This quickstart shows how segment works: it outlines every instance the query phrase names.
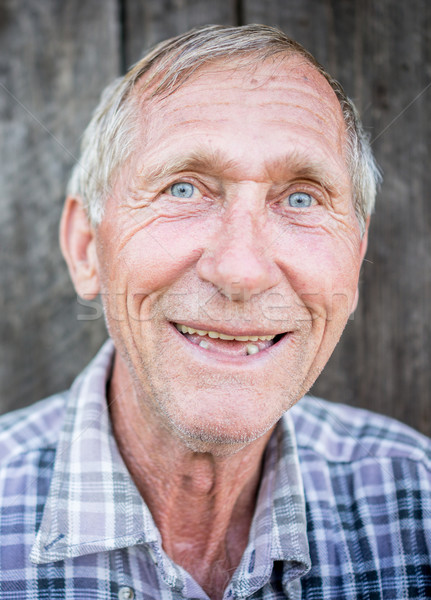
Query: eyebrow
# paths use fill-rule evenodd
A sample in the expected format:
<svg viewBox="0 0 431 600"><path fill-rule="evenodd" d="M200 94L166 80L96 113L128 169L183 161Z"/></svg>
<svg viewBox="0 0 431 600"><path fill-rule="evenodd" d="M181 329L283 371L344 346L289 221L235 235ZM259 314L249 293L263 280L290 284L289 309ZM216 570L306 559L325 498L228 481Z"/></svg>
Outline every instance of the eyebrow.
<svg viewBox="0 0 431 600"><path fill-rule="evenodd" d="M337 174L329 173L328 168L324 161L320 161L298 152L293 152L286 155L267 165L267 172L271 179L280 184L284 183L292 177L309 180L318 183L331 194L340 194L342 186L342 173ZM348 175L347 166L346 164L346 171Z"/></svg>
<svg viewBox="0 0 431 600"><path fill-rule="evenodd" d="M222 152L211 150L211 151L199 149L189 155L182 157L176 157L171 160L167 160L162 163L156 163L152 165L145 166L139 176L148 182L156 183L160 180L165 179L175 174L190 171L209 175L218 176L225 174L230 170L234 169L238 163L234 160L230 160L225 157Z"/></svg>
<svg viewBox="0 0 431 600"><path fill-rule="evenodd" d="M146 183L155 184L174 175L189 171L217 177L224 176L230 178L229 173L240 165L239 161L227 158L222 151L201 148L184 157L174 157L163 162L145 165L139 175ZM342 186L340 180L342 175L338 176L328 173L328 169L324 162L309 157L305 154L295 151L285 154L272 162L265 165L265 174L269 179L279 185L285 184L291 177L311 180L319 184L331 194L339 194Z"/></svg>

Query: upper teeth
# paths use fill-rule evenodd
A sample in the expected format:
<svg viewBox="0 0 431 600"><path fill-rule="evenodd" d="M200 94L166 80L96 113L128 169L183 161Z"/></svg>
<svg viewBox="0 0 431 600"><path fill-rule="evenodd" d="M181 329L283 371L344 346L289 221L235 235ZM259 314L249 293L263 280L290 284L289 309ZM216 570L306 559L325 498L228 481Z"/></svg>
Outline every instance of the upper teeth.
<svg viewBox="0 0 431 600"><path fill-rule="evenodd" d="M176 324L176 328L182 333L197 334L201 336L208 336L211 338L219 338L223 340L234 340L246 342L250 341L254 342L260 340L272 340L276 335L261 335L259 336L255 335L247 336L229 335L213 331L209 331L196 329L185 325L180 324Z"/></svg>

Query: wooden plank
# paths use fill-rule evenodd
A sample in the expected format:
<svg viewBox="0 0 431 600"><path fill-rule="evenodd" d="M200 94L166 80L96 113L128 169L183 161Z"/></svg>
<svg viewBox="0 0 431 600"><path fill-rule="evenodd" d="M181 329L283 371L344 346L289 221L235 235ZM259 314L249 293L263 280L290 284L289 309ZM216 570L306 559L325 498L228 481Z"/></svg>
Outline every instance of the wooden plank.
<svg viewBox="0 0 431 600"><path fill-rule="evenodd" d="M209 23L214 24L235 25L237 18L237 0L223 0L223 2L217 2L213 0L163 0L142 2L142 0L123 0L124 46L124 59L125 65L129 66L138 60L143 55L144 50L164 39L175 36L192 28Z"/></svg>
<svg viewBox="0 0 431 600"><path fill-rule="evenodd" d="M431 435L431 372L429 368L431 308L431 204L428 200L431 183L429 160L431 145L431 39L430 35L431 5L424 0L413 0L407 4L391 0L380 1L314 0L244 0L244 14L246 22L262 22L275 25L305 45L341 82L360 108L364 122L372 137L374 150L384 172L385 182L378 199L377 211L372 221L369 249L362 275L361 296L359 307L332 359L314 388L314 392L330 399L365 407L396 417Z"/></svg>
<svg viewBox="0 0 431 600"><path fill-rule="evenodd" d="M427 199L430 186L431 88L427 88L431 78L431 5L424 0L412 0L408 5L392 0L265 0L250 0L218 2L199 0L108 0L102 1L6 0L0 6L0 190L1 314L0 321L0 411L26 404L67 385L94 352L105 334L102 322L77 321L84 311L75 298L57 246L57 226L68 172L76 154L81 133L103 85L119 72L121 66L139 59L143 49L164 38L207 22L234 24L242 16L243 22L260 22L277 25L304 44L338 77L363 113L364 122L375 140L374 147L386 179L373 220L368 261L363 268L360 305L325 372L315 386L315 392L337 401L343 401L393 415L431 434L430 372L431 274L431 205Z"/></svg>
<svg viewBox="0 0 431 600"><path fill-rule="evenodd" d="M102 319L95 323L76 320L82 309L77 302L58 248L58 224L67 179L78 150L80 136L103 86L119 72L118 22L116 1L42 0L8 0L2 2L0 14L0 198L1 299L0 338L0 411L4 411L27 404L67 386L94 353L106 335Z"/></svg>

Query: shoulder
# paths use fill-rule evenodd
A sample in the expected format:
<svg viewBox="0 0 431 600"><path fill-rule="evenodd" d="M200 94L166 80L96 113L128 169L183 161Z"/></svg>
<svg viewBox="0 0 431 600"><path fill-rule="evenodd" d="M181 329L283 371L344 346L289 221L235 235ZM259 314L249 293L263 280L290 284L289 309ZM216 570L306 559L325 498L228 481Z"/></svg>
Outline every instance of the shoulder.
<svg viewBox="0 0 431 600"><path fill-rule="evenodd" d="M20 457L28 457L32 453L45 450L55 449L64 419L66 404L69 392L63 392L40 401L28 407L5 414L0 417L0 469L6 464Z"/></svg>
<svg viewBox="0 0 431 600"><path fill-rule="evenodd" d="M423 598L430 583L430 560L431 538L429 523L429 508L431 504L431 441L413 429L393 419L365 410L334 403L308 396L304 398L288 412L293 420L306 506L307 531L312 568L302 581L307 590L329 590L325 596L332 597L330 590L339 589L338 597L370 598L370 593L380 597L382 590L397 598Z"/></svg>
<svg viewBox="0 0 431 600"><path fill-rule="evenodd" d="M388 417L365 410L341 404L336 404L313 396L306 396L289 411L294 421L297 445L302 451L314 453L327 461L338 463L352 463L372 458L386 460L403 459L419 462L431 473L431 440L408 426Z"/></svg>

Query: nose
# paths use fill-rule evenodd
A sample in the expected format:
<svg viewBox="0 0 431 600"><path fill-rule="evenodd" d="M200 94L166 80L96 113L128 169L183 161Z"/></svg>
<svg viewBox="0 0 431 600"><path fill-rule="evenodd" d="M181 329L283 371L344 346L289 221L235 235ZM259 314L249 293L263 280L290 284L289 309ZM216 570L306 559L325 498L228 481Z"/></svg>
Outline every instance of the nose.
<svg viewBox="0 0 431 600"><path fill-rule="evenodd" d="M218 288L220 292L231 300L240 301L247 301L251 296L259 294L277 285L281 278L281 272L274 259L271 241L264 235L265 227L263 216L255 213L250 209L242 210L232 209L225 213L222 218L221 225L212 238L207 248L200 258L197 264L198 275L204 280L208 281Z"/></svg>

